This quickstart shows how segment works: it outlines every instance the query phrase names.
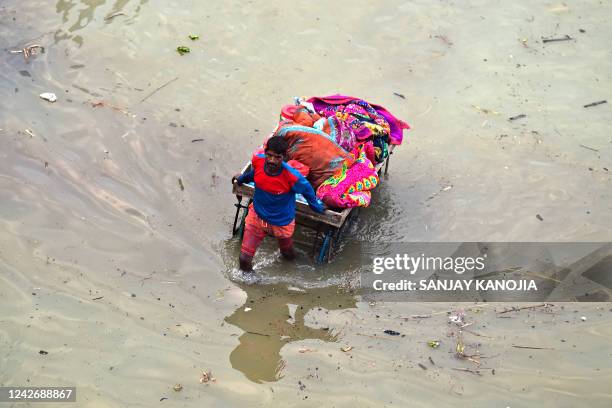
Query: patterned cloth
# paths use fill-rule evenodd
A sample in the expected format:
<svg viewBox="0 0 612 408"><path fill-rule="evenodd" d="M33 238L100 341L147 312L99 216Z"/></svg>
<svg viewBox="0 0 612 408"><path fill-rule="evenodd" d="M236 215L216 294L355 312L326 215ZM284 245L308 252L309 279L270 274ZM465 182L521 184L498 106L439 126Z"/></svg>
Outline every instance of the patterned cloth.
<svg viewBox="0 0 612 408"><path fill-rule="evenodd" d="M344 114L350 115L362 123L349 124L350 131L358 138L363 137L369 133L368 130L375 135L381 131L385 132L388 136L391 144L399 145L403 142L403 129L410 129L410 126L405 122L397 118L383 107L379 105L371 104L359 98L342 95L329 95L331 96L313 97L306 101L311 103L315 110L326 117L334 116L338 117L335 113L340 112L342 119Z"/></svg>
<svg viewBox="0 0 612 408"><path fill-rule="evenodd" d="M327 117L331 135L341 147L350 152L361 142L375 136L388 136L390 133L390 126L384 117L376 112L367 102L361 100L357 100L346 105L328 105L319 112L322 116Z"/></svg>
<svg viewBox="0 0 612 408"><path fill-rule="evenodd" d="M317 190L317 196L325 203L329 206L337 208L365 207L369 206L371 199L371 190L377 186L379 181L376 171L372 163L366 156L364 149L358 148L353 154L358 157L352 165L344 163L341 169L333 176L324 181Z"/></svg>

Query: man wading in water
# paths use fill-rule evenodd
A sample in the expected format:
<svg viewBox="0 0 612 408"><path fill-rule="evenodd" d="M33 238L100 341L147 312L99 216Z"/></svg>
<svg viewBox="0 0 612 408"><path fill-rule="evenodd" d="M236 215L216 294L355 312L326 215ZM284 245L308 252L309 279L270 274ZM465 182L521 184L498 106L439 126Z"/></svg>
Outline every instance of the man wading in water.
<svg viewBox="0 0 612 408"><path fill-rule="evenodd" d="M252 261L257 249L266 235L272 235L278 239L280 252L285 259L295 259L292 237L295 226L295 204L296 194L302 194L314 212L323 213L325 209L323 202L317 198L312 187L305 177L284 161L288 145L282 136L273 136L266 143L264 154L256 154L252 157L250 170L242 175L237 175L232 178L232 183L242 184L254 181L255 187L253 202L249 207L245 225L244 233L239 261L242 271L252 271Z"/></svg>

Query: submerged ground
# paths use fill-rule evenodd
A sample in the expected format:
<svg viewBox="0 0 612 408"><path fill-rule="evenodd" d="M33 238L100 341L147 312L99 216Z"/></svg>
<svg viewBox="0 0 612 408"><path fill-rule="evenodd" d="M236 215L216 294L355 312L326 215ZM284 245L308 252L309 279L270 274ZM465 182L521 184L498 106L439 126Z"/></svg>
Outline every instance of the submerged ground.
<svg viewBox="0 0 612 408"><path fill-rule="evenodd" d="M391 161L390 174L350 232L353 241L609 241L612 236L612 142L610 105L582 106L610 98L612 65L610 46L612 6L600 1L532 2L469 1L411 1L307 3L95 0L3 1L0 12L0 385L77 385L80 407L273 405L378 406L464 406L610 406L612 402L612 309L609 303L565 304L501 314L506 304L368 303L344 288L356 271L352 261L360 255L348 244L329 267L315 268L304 248L295 267L278 261L272 244L265 246L257 262L268 286L234 283L238 243L229 235L234 209L229 180L276 123L281 106L296 96L346 93L379 103L413 126ZM446 313L464 310L475 334L465 333L466 349L482 353L480 369L471 361L455 358L457 334ZM26 59L22 53L10 53L36 43L45 50ZM59 100L52 104L39 98L41 92L54 92ZM211 371L216 380L201 383L202 371ZM562 38L568 34L572 40L544 43L542 38ZM180 57L175 48L188 45L192 52ZM426 345L429 340L441 340L437 350ZM386 337L386 328L402 333Z"/></svg>

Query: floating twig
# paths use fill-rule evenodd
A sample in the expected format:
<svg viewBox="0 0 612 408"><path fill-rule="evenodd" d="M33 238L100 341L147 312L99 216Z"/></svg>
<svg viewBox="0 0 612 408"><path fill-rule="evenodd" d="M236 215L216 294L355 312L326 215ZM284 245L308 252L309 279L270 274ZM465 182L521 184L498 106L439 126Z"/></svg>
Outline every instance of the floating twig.
<svg viewBox="0 0 612 408"><path fill-rule="evenodd" d="M498 115L501 113L490 109L484 108L479 107L481 106L475 105L470 105L474 108L480 112L487 114L493 114Z"/></svg>
<svg viewBox="0 0 612 408"><path fill-rule="evenodd" d="M468 372L479 376L483 376L482 375L478 370L475 370L467 368L452 368L453 370L460 371Z"/></svg>
<svg viewBox="0 0 612 408"><path fill-rule="evenodd" d="M104 298L104 296L100 296L100 297L93 298L92 300L94 301L99 300Z"/></svg>
<svg viewBox="0 0 612 408"><path fill-rule="evenodd" d="M183 182L181 178L179 176L178 181L178 183L181 190L182 191L184 191L185 190Z"/></svg>
<svg viewBox="0 0 612 408"><path fill-rule="evenodd" d="M595 152L599 152L599 150L595 149L585 145L581 144L579 146L584 148Z"/></svg>
<svg viewBox="0 0 612 408"><path fill-rule="evenodd" d="M526 346L512 345L513 348L523 349L540 350L554 350L553 348L539 347Z"/></svg>
<svg viewBox="0 0 612 408"><path fill-rule="evenodd" d="M471 330L464 329L462 330L473 335L480 337L488 338L491 339L495 337L492 337L480 334L476 332L471 331Z"/></svg>
<svg viewBox="0 0 612 408"><path fill-rule="evenodd" d="M393 94L403 99L406 99L404 95L396 92L393 92Z"/></svg>
<svg viewBox="0 0 612 408"><path fill-rule="evenodd" d="M424 370L427 370L427 367L421 363L418 363L418 366Z"/></svg>
<svg viewBox="0 0 612 408"><path fill-rule="evenodd" d="M519 114L519 115L511 117L507 120L512 121L524 118L528 115L523 114Z"/></svg>
<svg viewBox="0 0 612 408"><path fill-rule="evenodd" d="M387 340L391 340L391 341L395 340L395 337L385 337L374 335L367 334L361 333L356 333L357 335L374 338L377 339Z"/></svg>
<svg viewBox="0 0 612 408"><path fill-rule="evenodd" d="M543 304L534 305L519 307L512 307L511 309L507 309L503 311L499 312L496 313L500 314L504 314L506 313L518 311L526 309L532 309L540 307L544 307L553 306L552 304L548 303L541 303Z"/></svg>
<svg viewBox="0 0 612 408"><path fill-rule="evenodd" d="M152 92L143 98L139 103L141 103L143 102L165 87L171 83L179 79L179 77L175 77L175 78L168 81L162 85L157 88Z"/></svg>
<svg viewBox="0 0 612 408"><path fill-rule="evenodd" d="M191 140L192 143L196 142L200 142L205 140L202 138L197 138L199 139L195 139Z"/></svg>
<svg viewBox="0 0 612 408"><path fill-rule="evenodd" d="M257 332L250 331L246 331L246 333L251 334L262 336L269 337L271 336L269 334L265 334Z"/></svg>
<svg viewBox="0 0 612 408"><path fill-rule="evenodd" d="M112 19L118 16L123 15L125 16L126 14L122 12L116 12L104 18L105 21L107 21Z"/></svg>
<svg viewBox="0 0 612 408"><path fill-rule="evenodd" d="M114 110L124 114L127 116L133 116L131 117L135 116L128 111L122 108L113 105L101 100L97 101L90 102L90 103L93 108L103 107L107 106Z"/></svg>
<svg viewBox="0 0 612 408"><path fill-rule="evenodd" d="M543 39L543 43L554 42L558 42L565 41L574 40L573 38L568 35L564 35L566 36L559 38Z"/></svg>
<svg viewBox="0 0 612 408"><path fill-rule="evenodd" d="M582 106L585 108L587 108L603 104L607 103L607 100L603 100L595 102Z"/></svg>

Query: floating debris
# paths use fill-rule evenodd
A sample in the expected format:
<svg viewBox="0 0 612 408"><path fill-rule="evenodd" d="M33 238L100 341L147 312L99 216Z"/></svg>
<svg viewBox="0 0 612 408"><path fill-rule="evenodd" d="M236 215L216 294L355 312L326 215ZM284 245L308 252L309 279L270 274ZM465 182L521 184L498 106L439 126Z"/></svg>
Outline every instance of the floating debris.
<svg viewBox="0 0 612 408"><path fill-rule="evenodd" d="M428 346L434 349L440 348L439 347L441 343L439 340L432 340L427 342Z"/></svg>
<svg viewBox="0 0 612 408"><path fill-rule="evenodd" d="M472 107L481 112L487 114L493 114L498 115L501 113L490 109L484 108L482 108L477 105L471 105Z"/></svg>
<svg viewBox="0 0 612 408"><path fill-rule="evenodd" d="M538 350L555 350L552 348L540 347L524 346L516 345L512 345L513 348L523 349Z"/></svg>
<svg viewBox="0 0 612 408"><path fill-rule="evenodd" d="M41 93L39 96L40 98L48 101L53 103L53 102L57 101L57 96L53 93L48 92L44 93Z"/></svg>
<svg viewBox="0 0 612 408"><path fill-rule="evenodd" d="M549 308L549 307L553 306L553 304L547 303L541 303L543 304L532 305L520 307L513 307L509 309L506 309L500 312L497 312L497 314L504 314L506 313L518 311L526 309L533 309L541 307Z"/></svg>
<svg viewBox="0 0 612 408"><path fill-rule="evenodd" d="M150 93L142 99L141 99L139 103L141 103L143 102L171 83L179 79L179 77L176 77L172 79L163 84Z"/></svg>
<svg viewBox="0 0 612 408"><path fill-rule="evenodd" d="M383 331L385 332L383 333L393 336L398 336L401 334L398 332L393 330L388 329Z"/></svg>
<svg viewBox="0 0 612 408"><path fill-rule="evenodd" d="M187 37L193 41L198 40L200 38L199 35L193 34L191 34Z"/></svg>
<svg viewBox="0 0 612 408"><path fill-rule="evenodd" d="M393 92L393 94L403 99L406 99L404 95L396 92Z"/></svg>
<svg viewBox="0 0 612 408"><path fill-rule="evenodd" d="M602 100L600 101L595 102L582 106L585 108L587 108L607 103L607 100Z"/></svg>
<svg viewBox="0 0 612 408"><path fill-rule="evenodd" d="M178 46L176 50L181 55L183 55L187 53L190 53L190 48L186 46Z"/></svg>
<svg viewBox="0 0 612 408"><path fill-rule="evenodd" d="M26 61L30 56L38 54L38 50L41 50L41 52L44 52L44 47L40 45L36 44L34 44L26 47L20 50L11 50L10 53L14 54L18 53L22 53Z"/></svg>
<svg viewBox="0 0 612 408"><path fill-rule="evenodd" d="M203 371L200 379L200 383L216 382L216 380L213 376L211 371L206 372L204 371Z"/></svg>
<svg viewBox="0 0 612 408"><path fill-rule="evenodd" d="M523 114L519 114L519 115L511 117L507 120L512 121L524 118L528 115Z"/></svg>
<svg viewBox="0 0 612 408"><path fill-rule="evenodd" d="M468 372L477 375L482 376L482 374L480 372L480 371L467 368L452 368L453 370L460 371Z"/></svg>
<svg viewBox="0 0 612 408"><path fill-rule="evenodd" d="M344 352L348 352L352 350L353 348L353 346L344 346L346 347L341 347L341 351Z"/></svg>
<svg viewBox="0 0 612 408"><path fill-rule="evenodd" d="M465 322L465 313L461 311L455 315L451 315L448 317L450 322L456 324L460 326L464 324Z"/></svg>
<svg viewBox="0 0 612 408"><path fill-rule="evenodd" d="M182 384L178 383L173 386L173 390L176 392L180 392L183 388Z"/></svg>
<svg viewBox="0 0 612 408"><path fill-rule="evenodd" d="M107 21L108 21L118 16L124 15L125 16L126 14L122 12L117 12L115 13L114 13L105 17L104 20Z"/></svg>
<svg viewBox="0 0 612 408"><path fill-rule="evenodd" d="M579 145L579 146L584 148L595 152L599 152L599 150L582 144Z"/></svg>
<svg viewBox="0 0 612 408"><path fill-rule="evenodd" d="M554 42L558 42L565 41L574 40L573 38L568 35L564 35L566 36L559 38L543 39L543 43Z"/></svg>

